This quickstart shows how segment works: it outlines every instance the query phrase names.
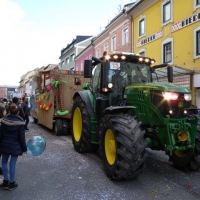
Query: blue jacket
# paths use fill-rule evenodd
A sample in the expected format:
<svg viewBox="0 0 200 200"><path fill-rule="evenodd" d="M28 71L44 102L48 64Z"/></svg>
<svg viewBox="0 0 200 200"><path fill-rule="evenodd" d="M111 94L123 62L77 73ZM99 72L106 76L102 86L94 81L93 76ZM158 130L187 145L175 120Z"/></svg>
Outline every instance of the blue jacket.
<svg viewBox="0 0 200 200"><path fill-rule="evenodd" d="M12 155L16 156L21 155L25 152L27 151L27 149L25 137L25 129L24 127L25 123L22 118L17 115L8 114L6 117L1 119L1 128L0 133L1 137L0 146L0 152L1 154Z"/></svg>

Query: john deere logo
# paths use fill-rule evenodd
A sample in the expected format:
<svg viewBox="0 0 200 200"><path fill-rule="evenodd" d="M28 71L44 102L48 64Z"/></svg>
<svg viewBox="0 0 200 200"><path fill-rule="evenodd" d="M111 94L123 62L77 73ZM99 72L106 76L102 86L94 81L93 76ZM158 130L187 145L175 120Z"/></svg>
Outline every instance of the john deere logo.
<svg viewBox="0 0 200 200"><path fill-rule="evenodd" d="M178 108L182 108L183 106L183 102L179 102L178 104Z"/></svg>

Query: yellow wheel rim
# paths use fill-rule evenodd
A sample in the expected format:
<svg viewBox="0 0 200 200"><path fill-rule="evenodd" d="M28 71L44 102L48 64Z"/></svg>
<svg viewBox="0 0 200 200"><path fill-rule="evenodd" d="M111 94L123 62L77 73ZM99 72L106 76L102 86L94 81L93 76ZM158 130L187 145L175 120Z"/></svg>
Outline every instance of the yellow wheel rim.
<svg viewBox="0 0 200 200"><path fill-rule="evenodd" d="M110 129L109 128L106 132L105 137L105 152L107 160L110 165L113 165L115 163L116 157L116 142L113 131Z"/></svg>
<svg viewBox="0 0 200 200"><path fill-rule="evenodd" d="M186 155L187 154L181 151L174 151L174 154L178 157L185 157Z"/></svg>
<svg viewBox="0 0 200 200"><path fill-rule="evenodd" d="M73 118L73 131L74 139L78 142L79 142L82 134L82 118L80 109L77 107L76 107L74 111Z"/></svg>

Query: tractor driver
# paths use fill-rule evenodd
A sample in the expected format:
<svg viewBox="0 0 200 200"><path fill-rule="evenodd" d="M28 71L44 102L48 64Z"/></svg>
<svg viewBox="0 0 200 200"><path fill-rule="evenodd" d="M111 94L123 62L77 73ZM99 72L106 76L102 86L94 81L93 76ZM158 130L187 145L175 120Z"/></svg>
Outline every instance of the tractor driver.
<svg viewBox="0 0 200 200"><path fill-rule="evenodd" d="M135 67L137 68L133 71L135 71L135 75L133 77L133 82L137 83L137 82L141 83L139 82L147 82L147 78L148 77L144 76L139 67Z"/></svg>

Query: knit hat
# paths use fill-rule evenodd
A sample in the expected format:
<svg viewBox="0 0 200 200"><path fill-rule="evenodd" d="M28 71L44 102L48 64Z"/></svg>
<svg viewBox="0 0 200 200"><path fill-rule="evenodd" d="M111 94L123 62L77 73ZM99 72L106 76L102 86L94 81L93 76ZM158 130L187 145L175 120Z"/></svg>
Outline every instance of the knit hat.
<svg viewBox="0 0 200 200"><path fill-rule="evenodd" d="M4 104L0 103L0 118L3 118L3 112L5 111L5 107Z"/></svg>

